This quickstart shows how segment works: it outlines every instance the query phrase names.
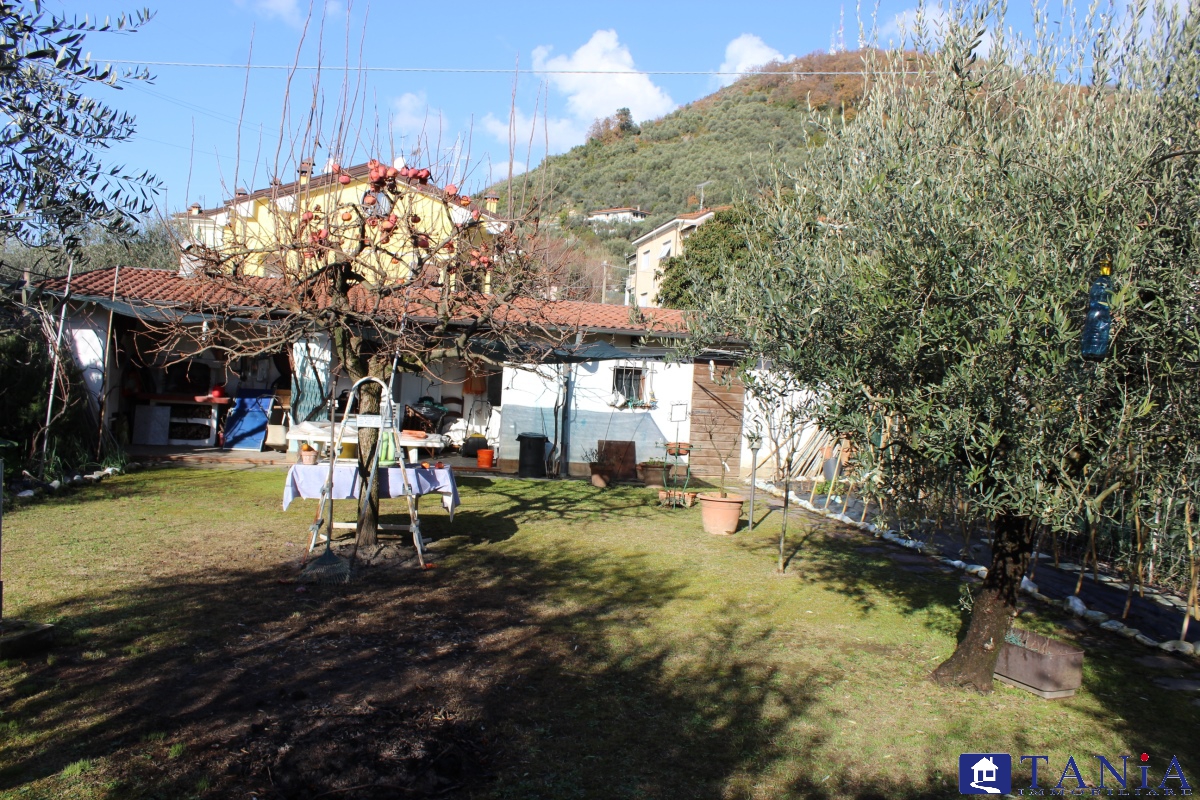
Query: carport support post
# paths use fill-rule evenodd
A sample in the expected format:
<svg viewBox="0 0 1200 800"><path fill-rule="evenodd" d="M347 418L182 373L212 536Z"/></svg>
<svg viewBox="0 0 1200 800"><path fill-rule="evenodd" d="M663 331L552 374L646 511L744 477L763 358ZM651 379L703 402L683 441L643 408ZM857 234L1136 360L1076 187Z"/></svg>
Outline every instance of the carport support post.
<svg viewBox="0 0 1200 800"><path fill-rule="evenodd" d="M762 444L762 438L759 431L755 430L747 435L748 445L752 455L752 462L749 509L748 531L752 531L754 526L754 505L756 486L756 474L758 463L758 454ZM786 490L786 479L785 481L785 492Z"/></svg>
<svg viewBox="0 0 1200 800"><path fill-rule="evenodd" d="M566 370L563 382L563 403L561 420L559 468L560 478L570 478L569 455L570 437L569 433L570 413L573 392L574 374L574 365L568 362L564 364ZM583 331L577 331L575 343L577 349L582 345L583 337Z"/></svg>

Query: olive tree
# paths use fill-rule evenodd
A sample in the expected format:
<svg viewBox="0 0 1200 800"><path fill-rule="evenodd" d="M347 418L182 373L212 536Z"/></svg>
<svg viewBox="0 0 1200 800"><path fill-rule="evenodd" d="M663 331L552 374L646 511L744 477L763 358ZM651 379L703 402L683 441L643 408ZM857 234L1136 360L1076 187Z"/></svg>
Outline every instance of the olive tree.
<svg viewBox="0 0 1200 800"><path fill-rule="evenodd" d="M864 53L865 98L853 123L843 124L813 113L812 126L823 140L804 161L778 173L754 200L745 235L752 252L748 263L721 276L728 291L707 296L698 332L716 337L730 330L797 384L815 390L814 419L864 449L878 450L876 492L884 501L944 496L948 484L971 515L991 521L992 563L976 597L967 634L933 676L942 683L990 690L995 659L1008 631L1037 529L1078 532L1081 519L1111 514L1114 502L1141 503L1134 487L1179 458L1195 434L1200 212L1196 157L1200 152L1200 7L1134 7L1127 16L1091 9L1058 24L1036 7L1032 33L1012 34L1002 3L983 1L953 8L939 27L918 23L908 50ZM1085 361L1079 349L1090 287L1108 262L1111 266L1111 338L1105 358Z"/></svg>
<svg viewBox="0 0 1200 800"><path fill-rule="evenodd" d="M131 233L138 218L150 210L159 183L147 173L127 170L106 160L103 150L134 136L135 118L91 96L101 86L119 89L130 81L149 79L144 69L124 71L90 61L84 38L95 33L135 31L151 18L149 10L101 22L45 12L40 1L0 3L0 239L28 246L48 244L72 249L86 230L98 224L116 232Z"/></svg>

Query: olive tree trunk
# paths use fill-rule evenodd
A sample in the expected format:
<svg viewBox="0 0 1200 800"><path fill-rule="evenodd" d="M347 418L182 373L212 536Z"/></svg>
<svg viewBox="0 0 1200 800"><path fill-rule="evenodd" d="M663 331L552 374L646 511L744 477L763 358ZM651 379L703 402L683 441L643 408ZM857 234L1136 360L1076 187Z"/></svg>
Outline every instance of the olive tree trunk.
<svg viewBox="0 0 1200 800"><path fill-rule="evenodd" d="M992 549L992 561L980 591L976 594L968 630L952 656L934 671L932 678L943 685L973 688L984 693L992 691L995 664L1011 623L1017 612L1017 600L1021 580L1028 568L1035 525L1028 518L1012 515L1002 515L996 521Z"/></svg>

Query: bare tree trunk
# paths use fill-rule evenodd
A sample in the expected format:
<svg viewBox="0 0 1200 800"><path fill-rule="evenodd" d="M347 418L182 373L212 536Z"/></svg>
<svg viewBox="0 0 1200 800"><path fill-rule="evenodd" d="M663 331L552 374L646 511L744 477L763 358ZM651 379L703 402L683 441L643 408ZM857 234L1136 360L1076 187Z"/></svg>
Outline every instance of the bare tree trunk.
<svg viewBox="0 0 1200 800"><path fill-rule="evenodd" d="M360 486L370 488L365 497L360 498L356 544L360 547L375 545L378 541L379 495L378 479L373 482L369 480L379 444L379 429L360 427L358 431L358 465ZM361 413L372 414L379 413L381 388L372 382L364 385L360 392ZM371 370L374 377L383 377L373 373L377 370Z"/></svg>
<svg viewBox="0 0 1200 800"><path fill-rule="evenodd" d="M371 484L369 480L379 441L379 430L360 427L358 434L358 465L360 486L370 489L365 497L360 498L356 537L357 547L375 546L378 542L379 492L378 482ZM369 376L387 380L390 365L385 352L368 355L369 343L360 336L352 335L343 329L339 329L333 335L334 345L339 358L350 378L355 381ZM379 412L381 400L381 387L371 382L360 388L358 413L374 414Z"/></svg>
<svg viewBox="0 0 1200 800"><path fill-rule="evenodd" d="M1086 530L1088 535L1088 539L1085 543L1076 585L1073 594L1078 596L1081 590L1087 566L1087 558L1090 550L1092 554L1095 580L1098 584L1098 556L1096 555L1095 540L1095 529L1089 513L1085 512L1083 517Z"/></svg>
<svg viewBox="0 0 1200 800"><path fill-rule="evenodd" d="M1189 565L1189 585L1186 599L1185 612L1180 635L1180 639L1186 641L1190 618L1195 613L1200 620L1200 610L1197 606L1197 588L1200 581L1200 565L1197 561L1192 521L1192 505L1190 497L1185 503L1185 531L1187 539L1187 550Z"/></svg>
<svg viewBox="0 0 1200 800"><path fill-rule="evenodd" d="M946 686L970 687L984 693L992 691L995 663L1017 609L1018 589L1029 562L1035 525L1029 518L1008 514L997 517L992 543L992 562L980 591L976 596L968 631L952 656L935 670L932 676L935 681Z"/></svg>
<svg viewBox="0 0 1200 800"><path fill-rule="evenodd" d="M789 482L785 480L784 487L784 502L778 550L778 570L781 574L785 572L786 567L785 552L785 548L787 532L788 516L791 492ZM786 463L786 468L789 475L792 467L791 456L789 453Z"/></svg>
<svg viewBox="0 0 1200 800"><path fill-rule="evenodd" d="M1140 516L1140 505L1135 502L1134 507L1135 514L1134 521L1136 540L1136 560L1131 566L1126 600L1121 617L1122 620L1127 619L1131 606L1132 598L1136 581L1140 597L1144 597L1143 584L1143 544L1142 522Z"/></svg>

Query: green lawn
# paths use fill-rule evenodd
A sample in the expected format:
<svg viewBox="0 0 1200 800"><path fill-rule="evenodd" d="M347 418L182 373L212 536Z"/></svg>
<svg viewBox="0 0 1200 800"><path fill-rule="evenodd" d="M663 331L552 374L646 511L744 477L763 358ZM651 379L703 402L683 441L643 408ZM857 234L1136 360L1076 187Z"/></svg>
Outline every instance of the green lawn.
<svg viewBox="0 0 1200 800"><path fill-rule="evenodd" d="M346 797L607 798L956 797L959 752L1048 754L1055 783L1069 754L1094 782L1094 755L1151 754L1156 777L1176 753L1194 787L1200 779L1200 711L1186 695L1156 689L1126 640L1075 635L1044 615L1021 623L1084 644L1085 687L1076 697L1050 703L1002 686L989 696L939 688L926 675L951 652L960 626L958 575L903 571L866 535L810 518L793 517L789 574L775 574L777 512L751 534L712 538L701 531L698 510L660 510L648 490L624 487L601 492L583 483L464 479L456 521L427 499L423 515L437 567L424 572L378 556L345 589L294 584L315 502L299 502L281 512L282 472L166 469L125 476L4 515L6 615L57 623L63 640L48 656L0 663L0 798Z"/></svg>

